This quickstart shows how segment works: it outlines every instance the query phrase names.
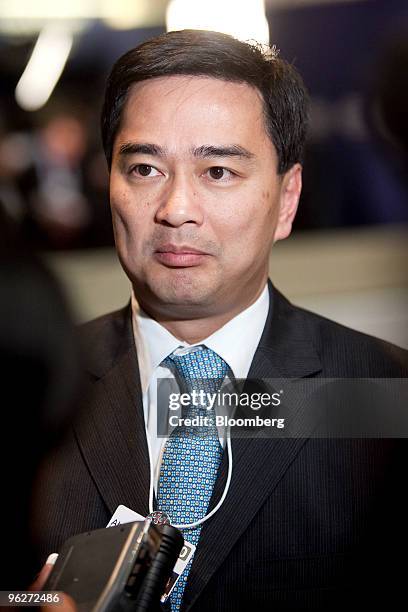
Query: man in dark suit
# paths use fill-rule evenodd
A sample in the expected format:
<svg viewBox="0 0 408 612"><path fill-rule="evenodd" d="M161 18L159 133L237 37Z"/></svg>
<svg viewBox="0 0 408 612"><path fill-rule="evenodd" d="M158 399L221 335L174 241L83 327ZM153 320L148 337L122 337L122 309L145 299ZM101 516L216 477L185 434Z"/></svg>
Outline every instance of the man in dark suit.
<svg viewBox="0 0 408 612"><path fill-rule="evenodd" d="M165 475L177 433L164 441L157 438L156 381L167 373L180 381L179 363L186 379L194 378L185 363L200 371L209 362L231 379L393 378L406 376L406 355L404 351L292 306L268 281L268 258L273 242L289 236L301 190L301 158L306 129L307 101L302 81L294 69L275 55L215 33L187 31L168 33L125 54L114 67L108 83L102 120L103 139L110 170L111 209L119 259L133 286L131 305L88 324L81 330L87 353L88 388L80 415L65 442L44 469L38 488L37 535L44 554L57 549L69 535L106 525L120 503L145 516L152 510L149 498L154 490L158 510L174 507L178 523L200 524L184 531L185 538L198 544L182 588L171 600L172 610L332 610L359 603L363 608L390 601L402 590L402 569L397 560L399 546L406 541L405 508L400 488L406 465L405 441L350 439L312 439L310 430L292 438L252 436L232 439L233 471L227 495L219 510L207 520L202 520L219 503L226 486L231 457L226 451L226 430L213 430L207 439L219 447L199 456L199 463L205 464L204 454L218 456L210 469L216 474L199 487L206 506L192 497L192 514L183 514L191 492L173 463L174 484L169 487ZM187 467L194 452L187 444L177 446L179 462ZM187 469L194 484L197 475Z"/></svg>

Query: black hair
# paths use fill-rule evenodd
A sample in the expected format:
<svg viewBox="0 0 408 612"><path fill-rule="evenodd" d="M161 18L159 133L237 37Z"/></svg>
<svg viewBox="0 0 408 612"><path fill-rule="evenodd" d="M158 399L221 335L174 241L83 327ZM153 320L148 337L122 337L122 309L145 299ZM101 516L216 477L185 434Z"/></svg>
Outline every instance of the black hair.
<svg viewBox="0 0 408 612"><path fill-rule="evenodd" d="M183 30L166 33L147 41L123 55L115 64L108 79L101 119L102 140L107 161L110 168L114 141L119 128L122 114L130 87L135 83L162 76L185 75L207 76L233 82L246 83L260 91L264 104L265 126L278 154L278 173L282 174L302 159L307 127L308 97L302 78L293 66L278 56L274 48L241 42L231 36L216 32L196 30Z"/></svg>

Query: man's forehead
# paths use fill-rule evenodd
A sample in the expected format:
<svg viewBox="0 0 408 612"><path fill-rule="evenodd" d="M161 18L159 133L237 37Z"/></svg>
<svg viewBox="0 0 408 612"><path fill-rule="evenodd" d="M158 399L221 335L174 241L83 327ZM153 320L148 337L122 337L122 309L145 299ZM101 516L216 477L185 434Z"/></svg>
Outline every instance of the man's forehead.
<svg viewBox="0 0 408 612"><path fill-rule="evenodd" d="M192 139L188 144L189 150L204 145L223 146L227 144L241 144L244 148L257 135L259 140L269 139L266 128L261 94L251 86L245 83L232 82L210 77L183 75L173 75L145 80L135 84L129 90L116 140L119 146L132 141L165 144L166 137Z"/></svg>
<svg viewBox="0 0 408 612"><path fill-rule="evenodd" d="M218 91L223 92L227 95L241 95L245 92L250 95L256 95L262 103L262 94L257 88L244 81L231 80L207 75L191 74L174 74L170 75L159 76L142 80L131 85L127 95L127 99L137 94L144 93L148 95L158 89L162 91L164 95L178 92L182 95L183 89L189 89L201 93Z"/></svg>
<svg viewBox="0 0 408 612"><path fill-rule="evenodd" d="M157 77L139 82L131 86L127 95L122 114L122 122L160 121L164 123L175 120L182 121L184 116L192 117L196 123L202 126L207 122L209 128L213 124L217 124L217 130L231 122L238 128L243 128L247 122L262 121L264 114L263 100L259 91L247 84L228 81L211 77L184 75L172 75L163 77Z"/></svg>

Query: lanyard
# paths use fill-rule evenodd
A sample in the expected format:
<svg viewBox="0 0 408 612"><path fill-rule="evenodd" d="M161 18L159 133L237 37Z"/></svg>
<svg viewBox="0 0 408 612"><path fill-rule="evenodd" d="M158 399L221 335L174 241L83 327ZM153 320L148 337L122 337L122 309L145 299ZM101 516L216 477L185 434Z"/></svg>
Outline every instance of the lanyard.
<svg viewBox="0 0 408 612"><path fill-rule="evenodd" d="M226 433L227 439L228 463L228 472L227 479L222 496L216 506L207 514L202 518L194 523L182 524L174 524L173 526L179 529L190 529L198 527L210 518L219 510L223 503L229 490L232 474L232 466L233 462L232 457L232 449L229 428ZM149 437L147 434L147 442L149 455L150 473L149 500L149 514L148 518L152 516L154 511L153 505L154 485L154 468L152 458L151 447ZM166 523L167 515L163 511L164 521Z"/></svg>

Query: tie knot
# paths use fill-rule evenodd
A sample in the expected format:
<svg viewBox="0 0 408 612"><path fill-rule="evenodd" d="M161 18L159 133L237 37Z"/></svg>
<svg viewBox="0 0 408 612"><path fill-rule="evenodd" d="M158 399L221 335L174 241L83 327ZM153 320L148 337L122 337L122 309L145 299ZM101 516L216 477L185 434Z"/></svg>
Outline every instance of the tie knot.
<svg viewBox="0 0 408 612"><path fill-rule="evenodd" d="M202 386L207 390L215 390L220 388L228 370L228 366L224 360L216 353L207 347L201 349L192 351L182 355L176 355L173 353L162 362L173 370L175 368L185 386L191 389L197 389Z"/></svg>

